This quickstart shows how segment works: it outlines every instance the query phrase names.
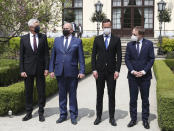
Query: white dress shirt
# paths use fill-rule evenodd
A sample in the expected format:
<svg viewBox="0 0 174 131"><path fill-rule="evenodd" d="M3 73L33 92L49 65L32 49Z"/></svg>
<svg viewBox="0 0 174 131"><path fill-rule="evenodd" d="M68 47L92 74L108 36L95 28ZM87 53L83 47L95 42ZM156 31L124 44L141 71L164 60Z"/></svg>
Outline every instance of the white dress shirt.
<svg viewBox="0 0 174 131"><path fill-rule="evenodd" d="M143 40L142 38L139 42L139 54L141 51L142 46L143 42L142 44ZM136 45L136 50L137 48L137 43Z"/></svg>
<svg viewBox="0 0 174 131"><path fill-rule="evenodd" d="M71 35L69 36L68 37L68 42L67 49L69 47L72 37L72 35ZM65 35L64 38L64 46L65 48L66 39Z"/></svg>
<svg viewBox="0 0 174 131"><path fill-rule="evenodd" d="M30 31L30 43L33 50L34 52L34 33L33 35ZM35 38L36 36L36 43L38 49L39 38L38 40L38 35L36 33Z"/></svg>

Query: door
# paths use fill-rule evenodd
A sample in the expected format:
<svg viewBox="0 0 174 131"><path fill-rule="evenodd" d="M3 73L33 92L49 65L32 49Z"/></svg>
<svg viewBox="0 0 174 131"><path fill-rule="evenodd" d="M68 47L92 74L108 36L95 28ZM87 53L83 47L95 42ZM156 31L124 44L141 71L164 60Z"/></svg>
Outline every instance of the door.
<svg viewBox="0 0 174 131"><path fill-rule="evenodd" d="M115 35L122 37L130 37L131 35L132 29L136 26L141 26L145 28L145 36L148 36L153 37L154 35L154 0L112 0L112 16L113 30L112 30Z"/></svg>

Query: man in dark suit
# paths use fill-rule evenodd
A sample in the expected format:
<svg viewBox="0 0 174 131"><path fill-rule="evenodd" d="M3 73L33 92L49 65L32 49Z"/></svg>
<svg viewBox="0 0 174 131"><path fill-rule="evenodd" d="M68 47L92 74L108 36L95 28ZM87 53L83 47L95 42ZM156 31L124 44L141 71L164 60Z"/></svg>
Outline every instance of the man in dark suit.
<svg viewBox="0 0 174 131"><path fill-rule="evenodd" d="M77 102L77 92L78 78L83 78L85 73L85 63L83 50L82 41L78 38L72 36L73 30L72 26L70 23L66 23L63 27L63 36L55 38L54 44L51 57L49 71L52 78L56 76L58 82L59 94L59 99L60 117L56 122L56 123L60 123L64 122L67 118L67 94L69 94L69 103L70 111L71 123L75 125L77 124L78 109ZM78 65L79 63L80 70L78 70Z"/></svg>
<svg viewBox="0 0 174 131"><path fill-rule="evenodd" d="M21 37L20 44L20 67L21 77L23 77L25 81L25 86L26 106L26 110L27 114L26 115L23 119L23 121L26 121L32 118L32 114L33 106L32 108L33 100L33 94L34 78L36 78L36 83L38 94L38 100L39 112L38 110L39 116L39 121L45 121L44 114L43 116L44 112L45 100L46 100L45 95L45 78L48 74L49 58L49 53L47 39L46 35L39 33L40 28L39 25L39 21L36 19L32 19L28 21L29 30L30 28L30 33Z"/></svg>
<svg viewBox="0 0 174 131"><path fill-rule="evenodd" d="M138 94L139 90L140 90L142 102L142 116L143 124L146 129L149 129L150 127L148 122L149 112L149 95L150 81L152 78L151 68L154 62L155 57L154 56L154 52L153 43L150 41L144 38L143 37L144 33L144 29L141 27L138 26L134 28L132 32L131 43L130 41L127 45L125 60L128 70L128 77L130 96L130 112L131 120L129 124L128 123L128 127L132 127L132 126L136 125L137 117L137 102Z"/></svg>
<svg viewBox="0 0 174 131"><path fill-rule="evenodd" d="M110 125L116 126L116 122L114 117L115 111L115 96L116 80L119 76L120 69L121 65L122 58L121 43L120 38L115 36L111 33L111 21L108 19L107 19L102 22L103 31L104 33L103 34L96 37L94 41L92 55L92 65L93 75L96 80L97 92L97 106L96 104L97 117L95 121L94 120L94 125L98 125L101 121L102 112L103 104L103 97L105 85L105 80L107 83L109 99L109 114L110 120L108 121L112 124Z"/></svg>

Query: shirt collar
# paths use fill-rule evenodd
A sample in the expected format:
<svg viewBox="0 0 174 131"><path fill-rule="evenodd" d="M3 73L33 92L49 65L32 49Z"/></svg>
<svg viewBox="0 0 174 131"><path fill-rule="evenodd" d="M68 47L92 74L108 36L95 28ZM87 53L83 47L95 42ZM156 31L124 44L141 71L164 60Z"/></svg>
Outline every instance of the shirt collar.
<svg viewBox="0 0 174 131"><path fill-rule="evenodd" d="M140 45L143 41L143 37L140 41L139 39Z"/></svg>
<svg viewBox="0 0 174 131"><path fill-rule="evenodd" d="M70 35L69 34L68 39L71 39L72 37L72 35ZM66 38L64 35L64 40Z"/></svg>
<svg viewBox="0 0 174 131"><path fill-rule="evenodd" d="M34 33L33 35L31 32L29 33L31 37L34 37ZM39 34L35 34L36 38L38 35Z"/></svg>
<svg viewBox="0 0 174 131"><path fill-rule="evenodd" d="M104 37L108 36L110 38L111 37L111 33L108 35L103 34Z"/></svg>

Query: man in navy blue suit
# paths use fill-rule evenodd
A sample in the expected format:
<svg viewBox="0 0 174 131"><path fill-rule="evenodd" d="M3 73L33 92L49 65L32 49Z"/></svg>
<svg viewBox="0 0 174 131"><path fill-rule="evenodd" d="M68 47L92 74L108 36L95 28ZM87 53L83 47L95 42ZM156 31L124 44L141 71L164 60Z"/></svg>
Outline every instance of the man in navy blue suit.
<svg viewBox="0 0 174 131"><path fill-rule="evenodd" d="M63 27L63 36L55 38L54 45L52 51L50 64L49 69L50 75L52 78L56 76L58 82L59 92L59 98L60 118L55 122L57 123L61 123L67 119L67 95L69 92L69 103L71 119L71 123L75 125L77 124L78 109L77 102L77 96L76 92L78 83L78 78L83 78L85 73L85 63L83 50L82 41L78 38L72 36L73 30L72 26L70 23L66 23ZM79 63L80 70L78 70L78 65Z"/></svg>
<svg viewBox="0 0 174 131"><path fill-rule="evenodd" d="M144 29L142 27L138 26L134 28L132 32L131 43L130 41L127 45L125 60L128 70L128 79L130 95L130 112L131 120L129 124L128 123L128 127L132 127L132 126L136 125L137 119L137 102L138 94L139 90L140 90L142 102L142 116L143 124L144 128L149 129L150 127L148 122L149 112L149 92L152 76L151 68L152 68L154 61L155 57L154 56L154 52L153 43L150 41L144 38L143 37L144 33Z"/></svg>

